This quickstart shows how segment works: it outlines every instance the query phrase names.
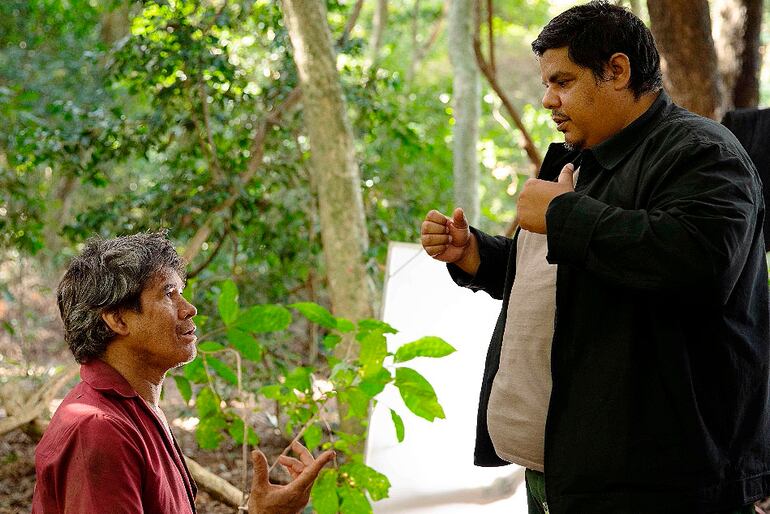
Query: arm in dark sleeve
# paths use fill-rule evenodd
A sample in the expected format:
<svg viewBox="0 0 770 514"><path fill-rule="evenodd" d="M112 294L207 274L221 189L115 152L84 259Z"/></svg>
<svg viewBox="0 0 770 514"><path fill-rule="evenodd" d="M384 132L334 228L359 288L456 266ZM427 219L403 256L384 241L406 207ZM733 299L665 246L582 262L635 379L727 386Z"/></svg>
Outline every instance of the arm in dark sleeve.
<svg viewBox="0 0 770 514"><path fill-rule="evenodd" d="M622 209L578 193L568 193L555 198L550 204L546 215L548 231L548 262L560 264L565 263L587 270L616 285L651 290L679 290L683 288L693 288L716 293L722 302L729 296L745 262L755 236L758 210L761 203L756 177L748 164L736 154L718 145L703 146L693 155L680 157L661 175L650 196L647 208L634 210Z"/></svg>
<svg viewBox="0 0 770 514"><path fill-rule="evenodd" d="M488 293L494 299L503 299L506 274L510 253L514 247L512 239L502 236L491 236L472 227L470 229L477 239L480 257L480 266L475 276L469 275L453 264L448 264L447 267L451 277L458 285L468 288L475 292L480 290Z"/></svg>

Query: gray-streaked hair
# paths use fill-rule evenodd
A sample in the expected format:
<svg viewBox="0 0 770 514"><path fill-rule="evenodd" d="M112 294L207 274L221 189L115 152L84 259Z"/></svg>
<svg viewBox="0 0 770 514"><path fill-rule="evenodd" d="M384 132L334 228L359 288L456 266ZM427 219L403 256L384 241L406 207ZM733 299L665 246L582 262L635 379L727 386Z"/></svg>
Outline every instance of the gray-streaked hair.
<svg viewBox="0 0 770 514"><path fill-rule="evenodd" d="M84 249L70 264L58 286L57 301L65 331L65 339L77 362L83 363L101 356L109 343L116 335L101 318L102 313L129 309L141 313L140 295L148 283L158 271L168 268L175 270L184 282L186 275L184 261L176 252L165 231L143 233L109 239L93 238L88 240Z"/></svg>

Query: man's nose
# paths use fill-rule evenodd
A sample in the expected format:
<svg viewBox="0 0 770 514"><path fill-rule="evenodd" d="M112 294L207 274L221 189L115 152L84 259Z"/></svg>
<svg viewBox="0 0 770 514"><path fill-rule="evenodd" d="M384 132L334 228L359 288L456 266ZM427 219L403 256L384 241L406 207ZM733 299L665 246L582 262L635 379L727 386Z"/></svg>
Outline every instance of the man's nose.
<svg viewBox="0 0 770 514"><path fill-rule="evenodd" d="M182 296L182 304L180 307L180 317L183 319L188 319L193 317L197 314L197 310L195 306L184 298Z"/></svg>
<svg viewBox="0 0 770 514"><path fill-rule="evenodd" d="M551 88L546 88L544 95L541 102L544 108L551 110L555 109L555 108L559 107L560 103L558 96L552 92Z"/></svg>

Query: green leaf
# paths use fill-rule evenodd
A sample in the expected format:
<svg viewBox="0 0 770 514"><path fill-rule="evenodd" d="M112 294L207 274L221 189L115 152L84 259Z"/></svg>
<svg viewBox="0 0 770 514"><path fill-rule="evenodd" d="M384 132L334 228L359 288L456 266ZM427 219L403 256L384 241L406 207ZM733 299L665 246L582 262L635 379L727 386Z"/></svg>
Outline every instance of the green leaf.
<svg viewBox="0 0 770 514"><path fill-rule="evenodd" d="M404 441L405 434L405 430L403 421L401 417L392 409L390 409L391 416L396 432L397 439L399 443Z"/></svg>
<svg viewBox="0 0 770 514"><path fill-rule="evenodd" d="M348 407L348 411L344 418L352 417L365 418L368 414L370 399L363 391L355 388L352 388L339 392L339 403Z"/></svg>
<svg viewBox="0 0 770 514"><path fill-rule="evenodd" d="M341 500L340 505L340 511L346 514L369 514L373 513L371 504L364 494L360 489L354 488L347 484L337 489L338 494Z"/></svg>
<svg viewBox="0 0 770 514"><path fill-rule="evenodd" d="M384 368L380 367L379 371L376 373L366 377L359 383L358 388L371 398L373 398L381 392L382 392L387 384L392 381L392 376L390 372Z"/></svg>
<svg viewBox="0 0 770 514"><path fill-rule="evenodd" d="M206 360L207 363L217 374L228 382L233 385L237 385L238 381L237 374L232 368L222 361L216 358L212 357L207 357Z"/></svg>
<svg viewBox="0 0 770 514"><path fill-rule="evenodd" d="M325 348L329 350L333 350L342 340L341 336L334 334L327 334L323 339L323 344Z"/></svg>
<svg viewBox="0 0 770 514"><path fill-rule="evenodd" d="M206 341L198 345L198 350L205 352L216 352L224 349L224 346L218 343L214 342Z"/></svg>
<svg viewBox="0 0 770 514"><path fill-rule="evenodd" d="M235 322L235 327L242 330L252 333L264 333L281 331L286 329L290 324L292 320L291 313L284 307L280 305L267 304L253 306L241 314Z"/></svg>
<svg viewBox="0 0 770 514"><path fill-rule="evenodd" d="M370 332L360 340L360 351L358 359L361 365L364 376L368 376L377 373L382 367L384 360L387 355L387 343L384 335L378 332Z"/></svg>
<svg viewBox="0 0 770 514"><path fill-rule="evenodd" d="M7 321L2 321L2 323L0 323L8 333L11 337L15 335L15 330L13 326Z"/></svg>
<svg viewBox="0 0 770 514"><path fill-rule="evenodd" d="M236 418L228 427L228 432L238 445L243 443L244 424L242 418ZM248 429L248 444L254 446L259 445L259 439L255 431L250 426Z"/></svg>
<svg viewBox="0 0 770 514"><path fill-rule="evenodd" d="M263 354L263 347L257 340L248 333L242 330L233 327L227 330L227 338L231 345L239 351L243 358L247 359L254 362L261 362Z"/></svg>
<svg viewBox="0 0 770 514"><path fill-rule="evenodd" d="M226 421L221 416L214 416L199 420L200 421L196 428L195 434L196 440L201 448L206 449L214 449L218 447L223 437L221 432L227 425Z"/></svg>
<svg viewBox="0 0 770 514"><path fill-rule="evenodd" d="M198 413L198 417L202 420L211 416L216 416L220 411L220 399L209 386L205 386L198 394L196 398L196 409Z"/></svg>
<svg viewBox="0 0 770 514"><path fill-rule="evenodd" d="M435 391L431 385L423 376L413 369L405 367L396 368L396 373L395 386L398 388L402 398L407 407L415 414L429 421L433 421L436 418L444 419L445 415L443 409L437 400Z"/></svg>
<svg viewBox="0 0 770 514"><path fill-rule="evenodd" d="M183 376L173 375L174 380L179 391L186 404L189 404L190 400L192 396L192 390L191 385L189 380Z"/></svg>
<svg viewBox="0 0 770 514"><path fill-rule="evenodd" d="M238 311L239 309L237 301L238 297L238 292L236 284L231 280L227 280L220 285L221 291L217 300L218 310L223 321L226 325L230 325L238 316Z"/></svg>
<svg viewBox="0 0 770 514"><path fill-rule="evenodd" d="M321 428L316 424L311 424L306 430L303 435L306 444L304 445L311 451L317 447L320 443L323 437L323 432Z"/></svg>
<svg viewBox="0 0 770 514"><path fill-rule="evenodd" d="M402 345L396 352L394 358L394 363L405 362L417 357L427 357L440 358L454 353L456 349L439 337L429 336L418 339L413 342Z"/></svg>
<svg viewBox="0 0 770 514"><path fill-rule="evenodd" d="M312 507L317 514L337 514L339 510L339 499L337 493L337 483L338 473L336 469L325 469L322 470L311 491Z"/></svg>
<svg viewBox="0 0 770 514"><path fill-rule="evenodd" d="M312 322L324 327L332 329L337 328L337 321L327 309L313 302L301 302L292 304L288 306L295 309Z"/></svg>
<svg viewBox="0 0 770 514"><path fill-rule="evenodd" d="M275 384L264 386L259 389L259 393L265 397L270 399L279 400L283 399L285 389L282 385Z"/></svg>
<svg viewBox="0 0 770 514"><path fill-rule="evenodd" d="M194 383L204 383L208 381L207 374L200 355L194 359L194 360L182 367L182 372L185 378Z"/></svg>
<svg viewBox="0 0 770 514"><path fill-rule="evenodd" d="M370 467L360 462L352 462L341 466L340 473L347 473L358 488L366 490L375 502L382 499L387 498L391 484L386 476Z"/></svg>
<svg viewBox="0 0 770 514"><path fill-rule="evenodd" d="M303 392L307 392L311 389L310 374L312 373L313 369L309 367L295 367L287 376L284 385L290 389L295 389Z"/></svg>
<svg viewBox="0 0 770 514"><path fill-rule="evenodd" d="M341 333L345 333L353 331L355 327L354 323L349 320L345 318L339 317L335 318L336 325L336 329Z"/></svg>
<svg viewBox="0 0 770 514"><path fill-rule="evenodd" d="M359 331L376 331L382 333L390 333L395 334L399 332L389 324L382 321L371 319L363 319L358 322L358 327Z"/></svg>

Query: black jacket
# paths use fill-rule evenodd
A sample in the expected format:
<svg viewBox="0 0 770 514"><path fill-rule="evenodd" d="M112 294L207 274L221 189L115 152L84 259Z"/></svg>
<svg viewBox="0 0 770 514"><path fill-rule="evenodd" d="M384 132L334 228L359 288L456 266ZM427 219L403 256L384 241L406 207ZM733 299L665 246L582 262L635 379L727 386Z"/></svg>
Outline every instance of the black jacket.
<svg viewBox="0 0 770 514"><path fill-rule="evenodd" d="M561 144L551 145L539 177L553 181L565 163L579 161L581 171L575 192L554 198L547 212L548 261L557 264L556 314L551 363L553 386L545 432L545 469L547 497L552 514L645 514L709 512L744 505L770 493L770 361L768 279L762 232L764 205L756 170L736 139L724 127L676 107L664 92L644 115L607 141L581 153L567 152ZM489 348L480 399L475 460L478 466L506 465L495 453L487 430L486 413L491 386L499 364L508 299L515 275L515 238L491 237L476 230L482 263L474 278L449 265L450 272L457 283L504 300Z"/></svg>
<svg viewBox="0 0 770 514"><path fill-rule="evenodd" d="M741 143L751 158L758 171L763 184L763 191L766 204L770 198L770 109L739 109L726 113L721 123L729 128ZM766 218L764 226L764 232L766 251L770 251L770 223Z"/></svg>

